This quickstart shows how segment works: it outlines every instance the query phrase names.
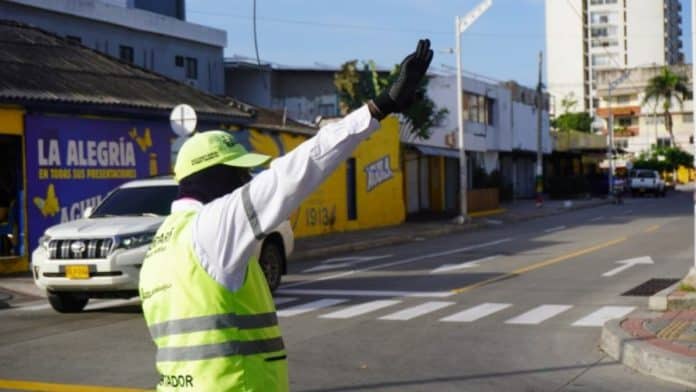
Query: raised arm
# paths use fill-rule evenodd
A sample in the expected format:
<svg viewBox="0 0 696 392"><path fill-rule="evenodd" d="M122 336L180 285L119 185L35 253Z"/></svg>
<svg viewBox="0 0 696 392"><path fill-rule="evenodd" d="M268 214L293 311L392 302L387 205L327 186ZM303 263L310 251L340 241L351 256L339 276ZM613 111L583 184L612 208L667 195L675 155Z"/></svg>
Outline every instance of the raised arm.
<svg viewBox="0 0 696 392"><path fill-rule="evenodd" d="M416 51L403 60L398 80L379 96L339 121L321 128L317 134L287 154L273 161L268 169L262 172L246 185L230 194L207 204L201 211L194 226L194 245L204 267L216 280L232 290L239 288L243 282L246 263L252 255L257 241L288 217L310 193L314 191L341 163L347 159L360 142L366 138L380 126L378 120L393 112L403 111L414 102L416 90L432 58L428 40L421 40Z"/></svg>

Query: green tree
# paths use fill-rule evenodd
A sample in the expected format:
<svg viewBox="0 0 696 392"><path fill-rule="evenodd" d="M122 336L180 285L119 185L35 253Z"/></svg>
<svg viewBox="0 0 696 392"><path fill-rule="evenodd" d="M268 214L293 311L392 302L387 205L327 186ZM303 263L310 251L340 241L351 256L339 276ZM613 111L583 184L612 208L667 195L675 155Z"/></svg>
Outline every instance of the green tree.
<svg viewBox="0 0 696 392"><path fill-rule="evenodd" d="M362 62L362 66L358 66L358 60L353 60L345 63L341 66L341 70L334 75L334 82L339 94L341 113L345 115L351 111L357 109L370 99L379 94L394 82L399 75L400 65L396 65L388 75L381 74L377 71L374 61ZM421 98L402 115L409 121L411 135L417 138L427 139L430 135L430 130L433 126L437 126L444 118L448 111L444 109L437 109L433 101L428 98L426 94L428 79L426 76L422 81L417 93Z"/></svg>
<svg viewBox="0 0 696 392"><path fill-rule="evenodd" d="M674 141L672 115L670 111L672 107L672 98L676 99L683 106L683 100L691 97L691 92L688 86L688 77L672 72L668 67L664 67L660 73L649 80L648 84L645 90L644 104L651 100L659 101L663 100L663 105L665 124L666 129L670 136L671 145L676 146Z"/></svg>
<svg viewBox="0 0 696 392"><path fill-rule="evenodd" d="M592 119L586 112L567 112L569 113L564 113L552 120L551 125L560 131L565 131L574 130L589 133L591 132L591 127Z"/></svg>
<svg viewBox="0 0 696 392"><path fill-rule="evenodd" d="M676 147L653 147L650 151L644 152L640 154L633 164L634 168L639 169L650 169L662 172L668 171L673 172L681 166L689 168L693 168L693 155Z"/></svg>

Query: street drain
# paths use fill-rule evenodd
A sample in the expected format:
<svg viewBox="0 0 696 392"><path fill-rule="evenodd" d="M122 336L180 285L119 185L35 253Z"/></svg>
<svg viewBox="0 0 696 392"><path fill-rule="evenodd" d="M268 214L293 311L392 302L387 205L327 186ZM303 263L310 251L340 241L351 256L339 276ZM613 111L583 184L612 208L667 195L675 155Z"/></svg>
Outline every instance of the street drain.
<svg viewBox="0 0 696 392"><path fill-rule="evenodd" d="M681 279L651 279L623 293L622 296L651 296L662 290L667 288L678 282Z"/></svg>

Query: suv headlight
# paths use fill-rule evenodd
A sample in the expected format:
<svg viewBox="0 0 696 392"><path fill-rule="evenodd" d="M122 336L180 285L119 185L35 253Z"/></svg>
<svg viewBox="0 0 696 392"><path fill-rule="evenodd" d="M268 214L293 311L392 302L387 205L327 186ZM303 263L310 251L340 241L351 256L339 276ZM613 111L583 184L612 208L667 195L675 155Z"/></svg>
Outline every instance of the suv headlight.
<svg viewBox="0 0 696 392"><path fill-rule="evenodd" d="M151 243L155 235L155 232L147 232L145 233L140 233L128 235L117 237L117 248L121 248L130 249L145 245Z"/></svg>
<svg viewBox="0 0 696 392"><path fill-rule="evenodd" d="M49 243L51 239L50 236L44 234L44 235L39 238L39 246L45 250L47 251L49 246Z"/></svg>

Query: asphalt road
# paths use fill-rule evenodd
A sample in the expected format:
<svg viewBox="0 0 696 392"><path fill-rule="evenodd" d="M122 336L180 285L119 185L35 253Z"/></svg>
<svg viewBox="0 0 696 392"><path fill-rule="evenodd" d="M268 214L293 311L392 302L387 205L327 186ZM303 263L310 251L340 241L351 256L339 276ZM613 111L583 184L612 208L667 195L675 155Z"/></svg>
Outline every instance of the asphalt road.
<svg viewBox="0 0 696 392"><path fill-rule="evenodd" d="M294 391L678 391L684 388L635 373L603 354L598 348L602 322L647 306L647 297L625 296L625 292L653 278L681 278L693 264L693 216L690 194L672 193L666 198L627 199L625 205L609 205L531 221L343 255L327 260L310 260L294 263L276 299L289 358L291 384ZM14 308L0 310L0 386L10 385L7 380L23 380L22 388L37 383L82 384L128 388L151 388L157 380L153 362L154 350L136 302L98 302L84 314L58 315L41 302L28 300Z"/></svg>

